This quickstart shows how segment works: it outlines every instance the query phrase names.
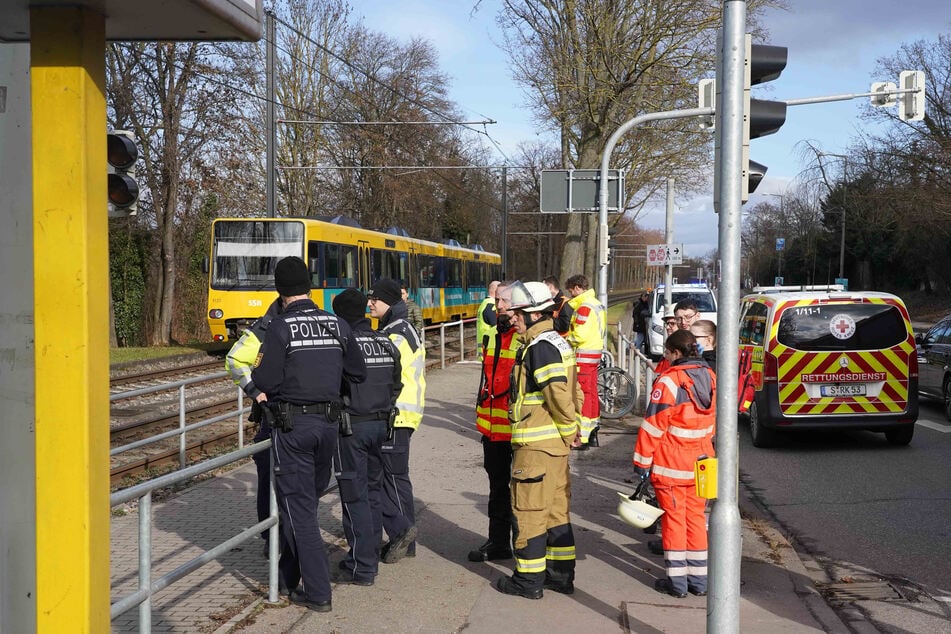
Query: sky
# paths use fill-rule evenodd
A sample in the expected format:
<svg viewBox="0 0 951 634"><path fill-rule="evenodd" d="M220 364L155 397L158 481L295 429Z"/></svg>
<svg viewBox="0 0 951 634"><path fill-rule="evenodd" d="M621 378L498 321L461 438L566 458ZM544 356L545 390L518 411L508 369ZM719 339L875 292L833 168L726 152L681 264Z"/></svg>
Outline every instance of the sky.
<svg viewBox="0 0 951 634"><path fill-rule="evenodd" d="M868 92L872 81L897 81L898 77L879 77L871 75L878 59L893 56L903 44L921 40L935 41L940 34L951 35L951 9L945 0L789 0L790 10L770 10L762 20L770 35L766 43L789 48L786 70L763 91L753 88L756 97L779 100ZM532 121L530 112L523 106L525 96L520 86L511 79L507 56L498 46L502 37L494 21L500 5L499 0L482 0L473 14L474 0L353 0L355 15L363 17L367 26L400 39L423 36L431 41L439 53L441 67L452 79L450 94L468 120L496 120L485 129L511 163L519 142L548 138ZM768 194L783 194L811 161L803 156L807 141L828 153L844 153L852 141L870 124L860 118L861 105L867 103L867 97L848 101L788 107L785 124L777 133L751 141L751 158L768 166L769 171L748 204L772 200ZM704 257L716 248L717 217L712 208L712 180L709 193L698 197L676 196L673 243L683 243L686 257ZM664 231L665 219L663 200L638 219L640 227Z"/></svg>

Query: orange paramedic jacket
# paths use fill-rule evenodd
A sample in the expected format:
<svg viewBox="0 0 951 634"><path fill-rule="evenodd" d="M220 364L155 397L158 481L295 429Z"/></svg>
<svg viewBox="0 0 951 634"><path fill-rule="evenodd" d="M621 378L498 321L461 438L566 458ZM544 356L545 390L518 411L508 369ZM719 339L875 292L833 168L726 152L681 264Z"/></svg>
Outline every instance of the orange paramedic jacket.
<svg viewBox="0 0 951 634"><path fill-rule="evenodd" d="M509 329L489 334L483 354L481 387L477 399L477 430L491 441L510 441L512 433L511 426L508 416L510 381L510 376L515 362L516 352L520 345L514 326Z"/></svg>
<svg viewBox="0 0 951 634"><path fill-rule="evenodd" d="M701 359L681 359L661 374L654 383L650 402L638 435L633 460L634 465L643 468L652 468L652 482L661 485L681 486L694 485L694 464L701 455L714 456L712 440L715 429L716 378L712 370Z"/></svg>

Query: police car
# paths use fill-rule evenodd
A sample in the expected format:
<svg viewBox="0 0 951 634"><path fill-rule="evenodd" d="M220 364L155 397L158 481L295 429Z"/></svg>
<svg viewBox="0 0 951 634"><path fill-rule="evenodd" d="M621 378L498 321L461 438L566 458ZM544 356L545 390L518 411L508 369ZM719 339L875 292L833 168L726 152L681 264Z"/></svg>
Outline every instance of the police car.
<svg viewBox="0 0 951 634"><path fill-rule="evenodd" d="M717 303L714 293L705 283L671 284L671 310L679 302L683 300L692 300L697 306L700 313L699 319L704 319L716 322ZM651 321L648 330L648 353L657 359L662 356L665 337L663 323L665 295L666 291L664 283L653 289L650 298Z"/></svg>
<svg viewBox="0 0 951 634"><path fill-rule="evenodd" d="M883 432L890 444L907 445L912 439L918 414L918 362L914 335L906 307L898 296L879 292L847 292L840 285L759 287L741 300L740 351L752 359L750 374L756 392L748 411L752 444L758 448L776 444L779 431L852 428Z"/></svg>

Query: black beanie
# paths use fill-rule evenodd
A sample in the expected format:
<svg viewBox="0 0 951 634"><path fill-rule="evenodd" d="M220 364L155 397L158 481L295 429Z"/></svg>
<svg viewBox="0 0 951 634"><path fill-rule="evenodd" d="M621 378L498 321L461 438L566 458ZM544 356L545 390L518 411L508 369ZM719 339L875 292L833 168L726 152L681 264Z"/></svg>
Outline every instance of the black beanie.
<svg viewBox="0 0 951 634"><path fill-rule="evenodd" d="M352 324L366 317L367 299L359 290L350 288L343 291L334 298L332 304L333 310L335 314L345 320L348 324Z"/></svg>
<svg viewBox="0 0 951 634"><path fill-rule="evenodd" d="M373 284L368 294L368 299L376 299L382 301L391 307L402 301L401 287L398 282L392 279L386 278L379 280Z"/></svg>
<svg viewBox="0 0 951 634"><path fill-rule="evenodd" d="M274 275L276 288L279 294L285 297L304 295L311 291L311 279L307 266L301 258L292 256L282 259L276 266Z"/></svg>

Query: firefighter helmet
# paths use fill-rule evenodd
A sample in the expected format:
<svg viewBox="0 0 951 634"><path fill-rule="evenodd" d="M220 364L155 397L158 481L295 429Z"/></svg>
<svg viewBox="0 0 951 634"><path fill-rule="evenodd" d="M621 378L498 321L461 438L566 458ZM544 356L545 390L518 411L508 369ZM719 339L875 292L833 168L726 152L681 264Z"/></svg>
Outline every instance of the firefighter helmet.
<svg viewBox="0 0 951 634"><path fill-rule="evenodd" d="M517 281L511 286L511 310L521 310L527 312L538 312L554 307L554 302L550 290L543 282L528 282L524 283Z"/></svg>

